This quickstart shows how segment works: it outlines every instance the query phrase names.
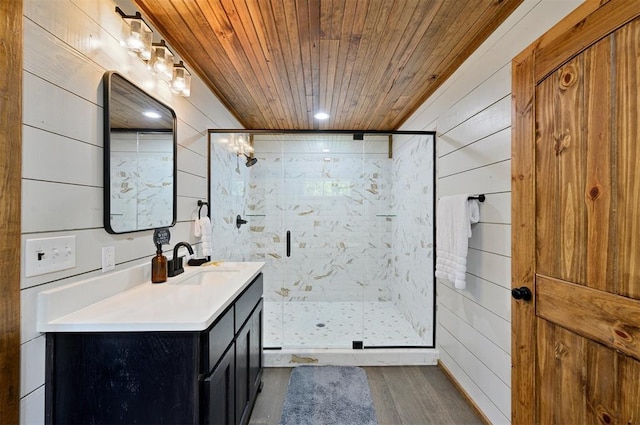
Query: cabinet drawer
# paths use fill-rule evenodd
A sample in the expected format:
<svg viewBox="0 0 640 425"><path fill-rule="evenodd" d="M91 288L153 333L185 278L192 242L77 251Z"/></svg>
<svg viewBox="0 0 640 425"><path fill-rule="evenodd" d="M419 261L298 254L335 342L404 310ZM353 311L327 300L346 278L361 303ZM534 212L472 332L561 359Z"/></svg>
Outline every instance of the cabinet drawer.
<svg viewBox="0 0 640 425"><path fill-rule="evenodd" d="M240 296L235 304L235 332L238 332L251 313L251 312L260 300L263 294L263 276L261 272Z"/></svg>
<svg viewBox="0 0 640 425"><path fill-rule="evenodd" d="M234 336L234 308L230 307L223 315L209 330L204 332L202 342L202 350L201 357L202 361L201 370L202 373L208 373L219 361L227 348L233 340Z"/></svg>

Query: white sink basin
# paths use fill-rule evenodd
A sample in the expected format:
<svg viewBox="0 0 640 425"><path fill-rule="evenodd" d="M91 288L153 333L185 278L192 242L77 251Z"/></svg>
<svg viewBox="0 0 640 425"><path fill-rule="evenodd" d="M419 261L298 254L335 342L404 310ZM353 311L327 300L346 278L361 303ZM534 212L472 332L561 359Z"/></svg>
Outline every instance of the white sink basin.
<svg viewBox="0 0 640 425"><path fill-rule="evenodd" d="M217 267L210 266L203 268L204 273L205 272L240 272L240 269L231 268Z"/></svg>
<svg viewBox="0 0 640 425"><path fill-rule="evenodd" d="M215 270L215 274L208 270L204 270L196 274L183 278L169 278L166 284L171 285L192 285L223 284L236 276L236 273L241 270Z"/></svg>

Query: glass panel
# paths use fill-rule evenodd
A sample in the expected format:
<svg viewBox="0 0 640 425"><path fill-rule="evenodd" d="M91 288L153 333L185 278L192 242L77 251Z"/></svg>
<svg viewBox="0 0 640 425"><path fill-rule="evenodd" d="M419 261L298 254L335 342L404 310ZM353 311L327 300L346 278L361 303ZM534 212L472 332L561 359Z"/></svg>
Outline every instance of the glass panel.
<svg viewBox="0 0 640 425"><path fill-rule="evenodd" d="M367 224L362 219L364 205L363 182L362 141L353 141L351 135L317 135L311 136L287 136L283 148L285 196L285 229L291 232L291 256L286 259L285 284L290 293L284 308L284 324L285 346L289 348L351 348L353 341L362 341L362 298L367 251L366 246L368 235L362 228Z"/></svg>
<svg viewBox="0 0 640 425"><path fill-rule="evenodd" d="M264 348L279 348L283 346L283 313L284 303L288 295L288 291L284 284L284 262L286 257L285 248L285 236L283 228L283 200L284 188L282 162L282 143L257 143L261 152L255 154L259 162L251 168L247 210L247 218L252 223L251 232L253 251L251 255L251 261L262 261L266 263L264 270Z"/></svg>
<svg viewBox="0 0 640 425"><path fill-rule="evenodd" d="M389 177L386 182L392 189L389 203L382 199L379 215L380 234L384 239L383 245L389 243L391 250L381 253L382 259L387 258L391 268L382 271L379 302L369 305L365 322L370 328L365 329L365 341L370 341L369 346L433 346L434 294L434 143L432 135L393 135L394 152Z"/></svg>
<svg viewBox="0 0 640 425"><path fill-rule="evenodd" d="M265 348L350 348L361 340L365 348L433 345L433 236L433 139L431 135L393 136L398 145L395 158L389 158L389 136L365 136L363 141L353 140L352 135L302 134L266 135L257 133L253 138L258 164L251 169L247 215L252 222L252 261L265 261ZM290 256L287 256L287 231L290 232Z"/></svg>

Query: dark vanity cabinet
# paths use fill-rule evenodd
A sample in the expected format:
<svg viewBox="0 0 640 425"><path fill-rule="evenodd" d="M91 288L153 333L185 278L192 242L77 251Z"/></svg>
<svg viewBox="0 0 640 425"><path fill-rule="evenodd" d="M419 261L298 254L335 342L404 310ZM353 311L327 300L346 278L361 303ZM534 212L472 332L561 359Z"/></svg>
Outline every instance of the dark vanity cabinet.
<svg viewBox="0 0 640 425"><path fill-rule="evenodd" d="M259 274L210 327L203 331L157 332L117 332L47 333L46 423L53 424L246 424L260 388L263 364L262 348L263 292L262 274Z"/></svg>

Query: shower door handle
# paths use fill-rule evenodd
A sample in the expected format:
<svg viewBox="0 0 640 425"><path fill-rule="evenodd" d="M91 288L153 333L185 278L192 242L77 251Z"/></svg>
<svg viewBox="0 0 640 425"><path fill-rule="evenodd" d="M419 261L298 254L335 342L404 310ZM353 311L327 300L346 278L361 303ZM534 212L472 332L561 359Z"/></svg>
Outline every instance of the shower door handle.
<svg viewBox="0 0 640 425"><path fill-rule="evenodd" d="M286 256L289 257L290 257L291 249L291 232L288 230L286 233Z"/></svg>

